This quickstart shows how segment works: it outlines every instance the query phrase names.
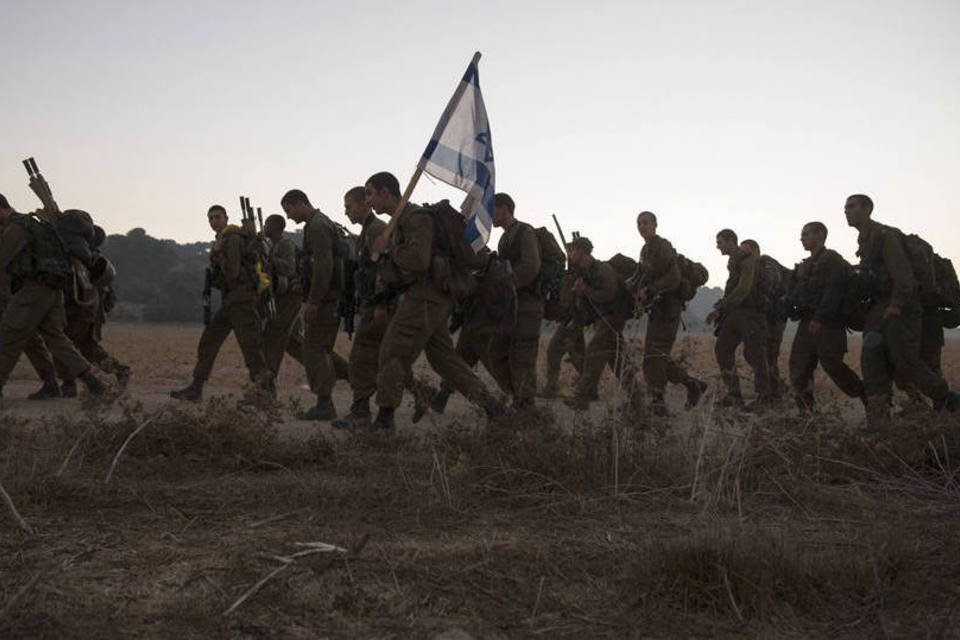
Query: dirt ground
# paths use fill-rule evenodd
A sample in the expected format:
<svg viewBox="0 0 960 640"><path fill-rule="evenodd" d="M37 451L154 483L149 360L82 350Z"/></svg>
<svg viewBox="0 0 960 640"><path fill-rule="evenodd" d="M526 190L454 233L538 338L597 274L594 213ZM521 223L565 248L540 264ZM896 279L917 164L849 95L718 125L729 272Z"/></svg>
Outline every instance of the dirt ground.
<svg viewBox="0 0 960 640"><path fill-rule="evenodd" d="M128 389L108 405L82 398L34 403L24 398L39 385L23 362L5 388L0 424L0 480L24 524L19 526L9 505L0 506L0 637L99 638L129 637L242 638L774 637L960 638L960 477L960 419L904 404L891 431L870 436L861 433L862 410L818 376L819 411L803 418L788 403L761 417L721 411L712 405L718 383L710 335L685 335L677 350L712 385L704 404L684 412L682 390L670 389L671 418L657 420L630 406L611 378L604 380L602 398L589 412L574 414L557 401L542 403L538 415L488 424L480 412L455 396L446 413L411 425L409 400L399 412L395 437L336 432L328 426L295 419L312 402L301 368L288 360L279 376L281 406L269 413L238 405L245 373L236 344L228 340L201 406L172 401L166 392L189 382L200 326L108 325L106 346L136 371ZM947 380L960 385L960 345L950 341L944 355ZM341 381L333 399L342 413L350 406L349 387Z"/></svg>

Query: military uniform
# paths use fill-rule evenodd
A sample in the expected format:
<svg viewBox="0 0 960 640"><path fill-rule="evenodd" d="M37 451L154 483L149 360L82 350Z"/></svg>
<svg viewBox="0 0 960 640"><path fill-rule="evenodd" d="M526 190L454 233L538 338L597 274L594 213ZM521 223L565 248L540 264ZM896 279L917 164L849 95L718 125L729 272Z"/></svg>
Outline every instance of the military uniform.
<svg viewBox="0 0 960 640"><path fill-rule="evenodd" d="M408 204L403 212L392 237L391 247L385 256L405 289L389 322L380 347L377 383L377 404L391 413L400 404L404 388L411 377L412 365L421 352L425 352L428 361L433 369L456 390L472 401L483 405L490 412L493 408L492 399L481 381L456 352L448 328L448 320L453 307L453 300L430 275L434 251L434 223L430 214Z"/></svg>
<svg viewBox="0 0 960 640"><path fill-rule="evenodd" d="M300 319L302 292L297 285L296 279L298 272L296 245L292 240L282 237L271 245L267 258L273 286L273 295L276 308L276 316L267 322L263 337L266 366L274 375L278 374L285 352L302 364L302 337L295 334L295 330L303 331Z"/></svg>
<svg viewBox="0 0 960 640"><path fill-rule="evenodd" d="M51 382L56 385L56 372L54 363L49 351L38 334L33 334L25 345L23 351L38 377L46 383ZM13 296L9 275L5 271L0 271L0 316L9 304Z"/></svg>
<svg viewBox="0 0 960 640"><path fill-rule="evenodd" d="M641 251L638 266L639 279L636 284L639 290L644 292L649 308L642 365L645 380L654 403L661 406L667 382L688 386L700 383L689 376L684 368L670 357L676 338L684 305L678 292L681 282L681 277L676 252L670 242L656 234L646 241Z"/></svg>
<svg viewBox="0 0 960 640"><path fill-rule="evenodd" d="M581 403L597 398L598 385L604 369L608 365L621 383L625 383L629 395L633 397L635 372L622 331L626 322L627 309L625 309L619 277L611 265L592 258L583 278L588 288L577 298L577 304L582 317L593 317L593 335L586 345L583 369L578 380L575 401Z"/></svg>
<svg viewBox="0 0 960 640"><path fill-rule="evenodd" d="M357 293L361 302L360 311L360 320L355 333L349 357L349 379L355 405L359 402L368 400L377 391L377 376L379 368L379 352L392 309L385 305L378 307L383 311L377 315L377 307L370 303L378 288L377 265L371 258L371 248L373 243L384 231L386 224L371 211L363 222L359 240L360 252L358 270L356 275Z"/></svg>
<svg viewBox="0 0 960 640"><path fill-rule="evenodd" d="M222 291L222 304L203 331L197 349L197 361L193 374L195 380L204 381L209 378L216 358L224 342L232 331L235 335L251 380L261 382L267 373L260 330L260 321L257 309L257 295L255 274L250 252L246 251L244 245L246 240L238 227L230 225L218 233L210 254L211 267L214 272L214 285Z"/></svg>
<svg viewBox="0 0 960 640"><path fill-rule="evenodd" d="M102 371L116 376L121 385L125 385L130 373L130 368L118 360L102 347L102 327L106 320L106 315L102 303L102 292L95 286L91 291L91 298L82 305L66 305L67 324L64 332L79 351L90 363L94 364ZM58 377L69 385L73 379L60 361L55 359Z"/></svg>
<svg viewBox="0 0 960 640"><path fill-rule="evenodd" d="M569 359L577 374L581 373L586 349L582 323L574 315L575 296L574 286L579 274L574 270L570 269L562 276L559 302L564 310L564 314L549 341L546 354L546 383L541 395L547 398L554 397L558 394L560 369L563 357L569 353Z"/></svg>
<svg viewBox="0 0 960 640"><path fill-rule="evenodd" d="M517 293L516 324L507 332L496 332L490 340L490 369L500 388L513 397L514 406L520 408L531 405L537 390L537 364L540 330L544 312L544 303L539 287L539 275L541 264L539 243L534 229L528 224L515 220L501 237L498 247L498 254L509 262L514 275Z"/></svg>
<svg viewBox="0 0 960 640"><path fill-rule="evenodd" d="M38 225L46 224L30 216L12 214L11 220L5 226L0 244L0 270L5 270L10 274L15 290L0 318L0 390L4 385L26 345L38 334L54 357L61 361L65 370L71 377L83 377L91 391L103 392L102 384L89 374L90 365L76 349L64 332L66 322L62 289L44 283L52 281L35 258L40 248L36 245L44 239Z"/></svg>
<svg viewBox="0 0 960 640"><path fill-rule="evenodd" d="M920 359L920 350L922 326L922 310L912 269L902 241L902 232L869 219L859 232L858 241L861 272L867 274L875 283L870 305L865 315L861 367L867 399L868 427L879 427L889 418L889 405L893 378L915 388L938 403L945 401L949 394L949 388L944 379L932 370L928 364ZM899 308L901 314L883 320L883 313L889 307Z"/></svg>
<svg viewBox="0 0 960 640"><path fill-rule="evenodd" d="M337 309L341 293L335 258L335 244L337 240L332 222L319 210L315 210L306 221L303 239L303 251L308 256L310 264L309 290L305 292L305 303L315 305L318 311L312 322L303 317L304 329L303 358L310 390L321 400L330 398L336 379L336 371L334 367L333 350L340 324Z"/></svg>
<svg viewBox="0 0 960 640"><path fill-rule="evenodd" d="M736 370L735 353L741 342L744 346L744 357L754 373L755 388L759 401L764 402L772 398L771 379L768 368L767 351L768 330L766 314L762 311L757 290L757 277L758 259L739 247L728 258L728 277L723 298L716 306L722 317L717 333L715 354L726 389L725 403L739 402L742 398L739 377Z"/></svg>
<svg viewBox="0 0 960 640"><path fill-rule="evenodd" d="M810 408L814 404L813 377L818 363L842 392L851 397L865 398L862 380L844 361L847 345L845 322L841 309L846 285L852 274L852 267L836 251L822 248L806 259L797 267L794 285L791 289L788 304L799 318L799 325L792 344L789 359L790 385L802 409ZM818 322L821 328L815 333L810 331L811 322Z"/></svg>

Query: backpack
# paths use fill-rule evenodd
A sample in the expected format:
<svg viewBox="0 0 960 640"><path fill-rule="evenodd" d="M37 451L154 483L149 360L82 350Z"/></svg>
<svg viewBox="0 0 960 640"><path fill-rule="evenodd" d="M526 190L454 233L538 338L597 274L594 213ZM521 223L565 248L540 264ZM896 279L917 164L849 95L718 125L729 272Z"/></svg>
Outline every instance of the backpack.
<svg viewBox="0 0 960 640"><path fill-rule="evenodd" d="M792 272L768 255L763 255L758 259L757 270L757 282L756 289L761 309L771 316L781 319L786 319L786 302L785 298L788 283Z"/></svg>
<svg viewBox="0 0 960 640"><path fill-rule="evenodd" d="M559 301L561 282L566 266L567 256L551 232L545 227L534 228L539 247L541 264L537 280L540 291L546 301Z"/></svg>
<svg viewBox="0 0 960 640"><path fill-rule="evenodd" d="M54 226L62 241L65 250L70 258L77 259L85 266L89 268L93 261L92 247L95 241L95 228L91 217L87 212L74 209L70 209L63 212L55 219Z"/></svg>
<svg viewBox="0 0 960 640"><path fill-rule="evenodd" d="M443 200L438 203L425 205L417 211L431 215L434 223L434 254L431 261L430 272L431 277L441 288L445 292L451 295L456 302L467 300L476 290L477 284L473 273L484 268L484 261L466 239L466 218L449 204L449 200Z"/></svg>
<svg viewBox="0 0 960 640"><path fill-rule="evenodd" d="M912 270L918 294L922 304L929 306L937 304L937 280L935 268L935 255L930 244L915 234L904 234L900 231L904 249Z"/></svg>
<svg viewBox="0 0 960 640"><path fill-rule="evenodd" d="M635 260L623 254L619 253L609 259L607 262L614 270L618 277L618 295L615 303L618 310L628 318L632 317L636 317L636 311L637 307L636 300L627 283L627 282L636 272L638 264Z"/></svg>
<svg viewBox="0 0 960 640"><path fill-rule="evenodd" d="M74 279L73 263L68 256L62 241L53 225L33 215L15 215L10 222L23 226L29 237L29 245L18 253L8 266L8 270L12 278L12 289L15 293L22 285L24 279L34 279L53 289L62 289Z"/></svg>
<svg viewBox="0 0 960 640"><path fill-rule="evenodd" d="M694 298L699 287L705 285L709 278L709 273L706 267L702 263L696 262L688 258L681 254L677 254L677 262L680 273L681 279L680 285L677 291L682 302L688 302Z"/></svg>
<svg viewBox="0 0 960 640"><path fill-rule="evenodd" d="M477 290L471 301L469 311L469 322L495 328L497 333L502 334L512 329L516 323L516 309L517 295L513 273L507 261L495 254L491 254L485 269L477 275Z"/></svg>
<svg viewBox="0 0 960 640"><path fill-rule="evenodd" d="M951 260L935 254L933 256L933 264L936 282L936 292L940 305L952 309L960 309L960 282L958 282L958 277Z"/></svg>

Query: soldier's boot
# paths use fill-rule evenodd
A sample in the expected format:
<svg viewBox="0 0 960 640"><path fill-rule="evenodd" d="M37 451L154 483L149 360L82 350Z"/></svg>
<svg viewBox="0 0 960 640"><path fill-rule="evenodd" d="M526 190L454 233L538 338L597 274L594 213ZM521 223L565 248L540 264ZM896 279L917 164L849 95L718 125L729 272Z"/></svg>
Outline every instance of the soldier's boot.
<svg viewBox="0 0 960 640"><path fill-rule="evenodd" d="M649 407L652 414L657 417L668 417L669 413L662 393L657 393L652 396Z"/></svg>
<svg viewBox="0 0 960 640"><path fill-rule="evenodd" d="M957 392L949 391L946 396L942 399L934 402L933 407L935 411L940 412L946 411L947 412L954 413L960 411L960 396Z"/></svg>
<svg viewBox="0 0 960 640"><path fill-rule="evenodd" d="M170 391L169 395L173 398L180 400L194 402L200 402L203 398L204 379L194 377L190 385L182 389Z"/></svg>
<svg viewBox="0 0 960 640"><path fill-rule="evenodd" d="M689 410L697 406L708 386L707 383L695 378L690 378L683 384L687 390L687 399L684 407Z"/></svg>
<svg viewBox="0 0 960 640"><path fill-rule="evenodd" d="M414 392L414 412L411 419L412 423L416 424L420 422L430 408L434 399L439 392L437 389L424 385L425 387Z"/></svg>
<svg viewBox="0 0 960 640"><path fill-rule="evenodd" d="M452 389L445 385L441 385L440 389L433 397L430 404L432 410L439 414L443 414L448 403L449 399L453 392Z"/></svg>
<svg viewBox="0 0 960 640"><path fill-rule="evenodd" d="M27 396L29 400L44 400L62 397L61 389L55 378L50 378L44 380L40 389L33 393Z"/></svg>
<svg viewBox="0 0 960 640"><path fill-rule="evenodd" d="M73 398L77 397L77 386L75 380L65 380L60 387L61 396L65 398Z"/></svg>
<svg viewBox="0 0 960 640"><path fill-rule="evenodd" d="M815 406L815 400L812 391L806 391L795 398L796 405L801 416L805 415L813 410Z"/></svg>
<svg viewBox="0 0 960 640"><path fill-rule="evenodd" d="M368 433L383 433L392 434L396 427L394 417L395 408L391 408L381 407L378 412L377 416L368 429Z"/></svg>
<svg viewBox="0 0 960 640"><path fill-rule="evenodd" d="M94 396L102 396L109 391L109 386L104 383L91 372L90 368L79 376L79 378L86 388L89 393Z"/></svg>
<svg viewBox="0 0 960 640"><path fill-rule="evenodd" d="M118 387L122 390L126 388L132 376L132 369L128 366L123 364L117 363L114 373L116 378Z"/></svg>
<svg viewBox="0 0 960 640"><path fill-rule="evenodd" d="M347 415L341 418L332 421L331 426L336 429L361 428L369 428L371 421L371 414L368 397L354 401Z"/></svg>
<svg viewBox="0 0 960 640"><path fill-rule="evenodd" d="M886 395L867 396L865 431L869 434L874 434L885 429L890 423L890 398Z"/></svg>
<svg viewBox="0 0 960 640"><path fill-rule="evenodd" d="M330 397L324 397L322 398L318 396L316 405L305 412L303 416L304 420L325 421L330 421L337 418L336 410Z"/></svg>
<svg viewBox="0 0 960 640"><path fill-rule="evenodd" d="M485 391L479 399L477 404L482 408L485 413L487 418L491 420L501 418L507 415L508 411L505 405L488 392Z"/></svg>

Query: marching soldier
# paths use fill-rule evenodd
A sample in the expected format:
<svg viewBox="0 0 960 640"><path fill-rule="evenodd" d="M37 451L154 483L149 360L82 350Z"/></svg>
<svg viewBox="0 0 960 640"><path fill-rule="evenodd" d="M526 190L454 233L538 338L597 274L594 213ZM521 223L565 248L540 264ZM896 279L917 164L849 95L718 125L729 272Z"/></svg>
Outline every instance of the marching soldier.
<svg viewBox="0 0 960 640"><path fill-rule="evenodd" d="M213 285L222 291L222 304L203 331L197 349L197 359L191 384L182 389L171 391L170 396L177 399L198 402L202 400L203 388L210 374L219 351L227 337L233 332L239 345L251 380L264 390L272 387L272 379L265 362L257 308L256 269L256 251L250 250L250 239L245 236L239 227L229 224L226 209L220 205L212 205L207 212L208 222L216 237L210 255Z"/></svg>
<svg viewBox="0 0 960 640"><path fill-rule="evenodd" d="M582 324L574 313L575 299L574 286L579 276L573 268L566 271L561 281L560 303L564 308L563 314L548 343L546 357L546 384L538 394L541 398L552 399L559 395L559 377L562 358L569 353L569 360L578 375L582 374L583 362L586 349ZM571 249L568 244L567 251Z"/></svg>
<svg viewBox="0 0 960 640"><path fill-rule="evenodd" d="M779 359L787 320L784 309L783 300L786 295L786 288L791 276L790 271L781 265L771 256L761 254L760 245L754 240L748 239L741 242L741 249L750 253L758 260L758 281L766 271L768 277L775 280L772 293L772 298L764 301L764 309L767 319L768 334L765 349L768 370L771 378L771 391L774 398L780 398L785 389L785 385L780 374Z"/></svg>
<svg viewBox="0 0 960 640"><path fill-rule="evenodd" d="M454 301L430 272L435 253L434 238L434 221L432 215L409 203L398 213L401 195L397 178L386 171L370 176L365 185L366 204L379 213L401 216L391 238L381 235L374 243L372 251L388 262L380 268L386 286L401 288L403 293L389 322L380 348L377 393L378 413L371 429L390 431L395 427L394 413L402 398L403 391L410 377L413 363L421 352L425 352L429 363L440 376L466 397L483 408L490 418L502 414L504 408L492 396L480 380L455 351L448 327L448 321Z"/></svg>
<svg viewBox="0 0 960 640"><path fill-rule="evenodd" d="M298 362L303 364L300 316L302 296L302 291L297 280L298 270L296 245L293 240L284 237L286 222L284 217L278 214L267 216L264 222L263 233L268 240L270 248L267 258L267 269L271 279L273 296L276 307L276 316L267 322L263 336L266 366L274 376L278 374L284 355L288 354Z"/></svg>
<svg viewBox="0 0 960 640"><path fill-rule="evenodd" d="M681 282L681 277L676 252L669 241L657 235L657 218L652 212L644 211L639 214L636 222L638 230L644 241L638 265L637 276L632 283L639 303L648 309L648 322L646 330L642 367L651 398L651 411L658 416L667 416L664 394L667 382L683 385L687 391L686 408L692 408L698 403L707 385L703 382L692 377L670 355L678 332L683 305L678 292Z"/></svg>
<svg viewBox="0 0 960 640"><path fill-rule="evenodd" d="M575 396L564 401L570 407L580 411L588 408L590 402L598 398L598 384L604 369L608 365L620 381L626 384L629 396L633 399L635 374L622 332L628 315L632 310L627 308L626 292L621 290L621 284L616 272L610 264L595 259L592 255L593 246L589 239L581 236L570 242L569 261L582 274L574 285L580 312L593 319L594 333L586 348L583 370L578 380Z"/></svg>
<svg viewBox="0 0 960 640"><path fill-rule="evenodd" d="M509 332L497 332L490 341L490 361L491 371L499 386L512 396L514 409L525 410L532 408L537 389L536 370L540 331L544 310L544 301L539 286L539 277L541 262L539 243L533 226L515 219L515 203L507 193L497 193L492 225L505 229L498 246L498 255L509 262L514 275L517 295L516 310L516 323Z"/></svg>
<svg viewBox="0 0 960 640"><path fill-rule="evenodd" d="M307 279L302 310L304 329L303 358L310 389L317 397L316 405L303 414L306 420L330 421L336 418L336 411L331 398L336 378L333 349L339 328L340 321L337 312L341 291L341 271L343 267L338 251L339 238L332 222L321 212L312 206L305 193L293 188L282 197L281 204L288 218L298 224L304 222L303 251L309 263L309 271L302 275Z"/></svg>
<svg viewBox="0 0 960 640"><path fill-rule="evenodd" d="M760 409L772 400L771 382L767 362L766 348L768 332L767 321L757 290L757 277L758 259L738 246L736 233L729 229L723 229L717 234L716 245L721 254L728 256L728 278L724 291L724 296L707 316L707 324L717 324L715 354L726 389L726 394L720 404L728 407L743 404L739 378L736 369L735 352L740 343L744 344L744 356L753 371L757 400L743 408L748 411Z"/></svg>
<svg viewBox="0 0 960 640"><path fill-rule="evenodd" d="M852 275L852 266L836 252L825 247L827 228L822 222L811 222L804 225L801 234L801 242L810 255L796 268L794 285L789 293L788 304L792 318L800 320L792 345L789 358L790 383L799 408L804 413L814 406L813 377L818 363L840 390L848 396L867 403L861 378L843 361L847 350L846 323L842 310L846 287Z"/></svg>
<svg viewBox="0 0 960 640"><path fill-rule="evenodd" d="M873 202L867 195L855 194L847 198L844 209L848 224L858 230L858 255L860 259L860 275L871 283L870 304L865 316L861 368L867 399L867 428L872 430L885 426L889 421L889 410L893 378L915 387L934 401L934 405L954 410L957 406L956 396L950 393L947 383L920 359L922 311L912 267L905 249L902 231L872 220Z"/></svg>
<svg viewBox="0 0 960 640"><path fill-rule="evenodd" d="M38 334L54 357L61 361L66 372L82 381L92 395L101 395L109 389L92 373L90 365L78 352L64 332L65 316L62 289L72 275L72 267L53 226L39 216L18 214L12 208L4 196L0 195L0 223L3 227L3 234L0 240L0 271L6 271L11 279L12 295L0 318L0 393L26 345Z"/></svg>

